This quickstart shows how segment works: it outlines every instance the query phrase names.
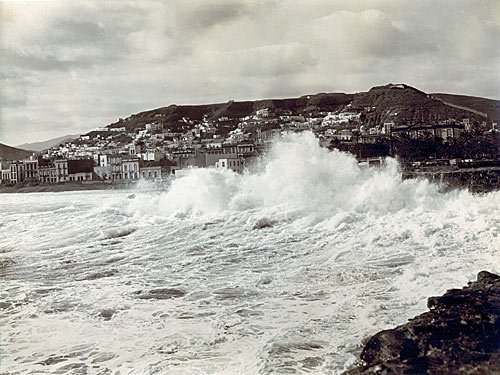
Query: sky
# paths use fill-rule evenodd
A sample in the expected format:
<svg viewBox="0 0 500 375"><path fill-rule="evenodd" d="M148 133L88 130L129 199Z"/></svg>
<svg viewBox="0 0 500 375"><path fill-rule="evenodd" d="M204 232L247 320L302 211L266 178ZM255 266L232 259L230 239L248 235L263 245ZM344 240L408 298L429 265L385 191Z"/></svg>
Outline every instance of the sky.
<svg viewBox="0 0 500 375"><path fill-rule="evenodd" d="M500 0L224 0L216 1L186 0L157 1L153 0L111 0L101 1L59 0L55 1L0 1L0 143L12 145L45 140L63 135L83 133L141 111L176 104L195 104L271 98L293 97L322 92L357 92L388 83L406 83L427 92L447 92L500 99Z"/></svg>

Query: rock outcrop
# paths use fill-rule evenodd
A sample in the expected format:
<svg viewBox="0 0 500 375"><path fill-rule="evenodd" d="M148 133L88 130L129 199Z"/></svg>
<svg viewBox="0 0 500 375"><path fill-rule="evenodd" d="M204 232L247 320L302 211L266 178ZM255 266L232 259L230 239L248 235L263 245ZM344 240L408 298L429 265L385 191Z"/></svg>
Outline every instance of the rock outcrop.
<svg viewBox="0 0 500 375"><path fill-rule="evenodd" d="M413 318L406 324L376 334L368 340L361 353L361 359L367 364L347 371L347 375L373 374L500 374L500 276L482 270L478 275L477 281L469 283L468 288L448 290L442 297L432 297L427 300L430 311Z"/></svg>
<svg viewBox="0 0 500 375"><path fill-rule="evenodd" d="M147 291L141 291L143 290L132 292L137 298L146 300L153 299L160 300L176 298L182 297L186 295L186 292L182 290L171 288L162 288L158 289L154 289Z"/></svg>

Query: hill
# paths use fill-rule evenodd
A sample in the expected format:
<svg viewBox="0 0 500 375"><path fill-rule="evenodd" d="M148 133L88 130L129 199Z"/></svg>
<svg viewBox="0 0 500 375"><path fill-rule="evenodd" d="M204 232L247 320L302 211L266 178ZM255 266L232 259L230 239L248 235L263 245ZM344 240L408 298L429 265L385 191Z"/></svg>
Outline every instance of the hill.
<svg viewBox="0 0 500 375"><path fill-rule="evenodd" d="M350 103L353 98L353 94L335 93L323 93L319 94L303 96L298 98L282 99L269 99L253 101L243 101L241 102L231 101L224 103L197 105L173 105L143 112L138 113L107 126L111 128L124 127L129 131L143 127L145 124L153 122L160 123L164 125L173 125L184 118L188 118L192 120L199 121L206 117L209 119L215 119L224 117L233 118L241 118L252 114L259 109L268 108L278 111L285 112L295 115L301 114L307 111L316 111L327 112L340 110Z"/></svg>
<svg viewBox="0 0 500 375"><path fill-rule="evenodd" d="M403 84L389 84L387 85L374 87L367 92L356 94L352 103L352 107L358 110L365 111L365 122L369 124L378 124L390 121L400 124L433 123L450 119L454 119L459 120L465 117L481 122L488 119L488 115L472 108L459 107L446 102L441 99L428 94L410 86Z"/></svg>
<svg viewBox="0 0 500 375"><path fill-rule="evenodd" d="M27 158L33 154L33 152L17 148L2 144L0 144L0 160L18 160Z"/></svg>
<svg viewBox="0 0 500 375"><path fill-rule="evenodd" d="M448 103L459 106L476 110L487 114L490 119L495 122L500 122L500 100L496 100L484 98L469 96L438 93L436 94L432 94L433 97L438 98Z"/></svg>
<svg viewBox="0 0 500 375"><path fill-rule="evenodd" d="M260 100L197 105L172 105L135 114L106 126L110 128L125 127L127 131L132 131L142 128L148 123L158 123L173 130L183 126L183 119L188 118L195 121L200 121L204 118L214 120L222 118L237 119L254 114L257 110L265 108L273 109L278 114L300 115L317 114L345 110L352 110L361 113L363 121L367 124L380 124L391 121L397 125L402 124L410 125L422 122L431 123L453 119L459 121L464 118L469 118L471 122L476 121L480 123L498 121L500 105L500 101L459 95L445 94L429 94L405 84L386 84L388 85L372 87L369 91L352 94L340 93L324 93L284 99L268 99Z"/></svg>
<svg viewBox="0 0 500 375"><path fill-rule="evenodd" d="M18 148L27 150L40 151L51 148L51 147L71 141L79 137L79 135L67 135L55 138L44 141L31 143L24 143L15 147Z"/></svg>

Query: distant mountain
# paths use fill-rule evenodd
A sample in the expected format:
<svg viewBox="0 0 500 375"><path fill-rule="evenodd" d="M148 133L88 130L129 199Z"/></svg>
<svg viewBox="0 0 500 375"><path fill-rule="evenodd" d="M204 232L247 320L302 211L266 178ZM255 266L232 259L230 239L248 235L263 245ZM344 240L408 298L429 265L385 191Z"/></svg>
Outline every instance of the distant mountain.
<svg viewBox="0 0 500 375"><path fill-rule="evenodd" d="M352 110L361 113L363 121L367 124L379 124L391 121L397 125L402 124L410 125L422 122L431 123L449 119L454 119L459 121L463 118L468 118L472 121L492 123L499 120L500 101L496 100L449 94L429 94L405 84L386 84L388 85L372 87L369 91L352 94L340 93L323 93L303 96L298 98L261 100L198 105L172 105L135 114L106 126L110 128L125 127L129 132L143 127L148 123L162 123L164 127L174 129L181 126L183 118L194 120L225 118L235 119L254 114L258 109L268 108L293 115L321 113L343 110Z"/></svg>
<svg viewBox="0 0 500 375"><path fill-rule="evenodd" d="M3 160L19 160L27 158L33 154L33 152L31 151L21 149L9 146L2 144L0 144L0 159Z"/></svg>
<svg viewBox="0 0 500 375"><path fill-rule="evenodd" d="M18 148L37 151L40 151L51 148L51 147L71 141L79 137L79 135L66 135L59 137L55 138L44 141L31 143L26 143L21 145L15 146Z"/></svg>

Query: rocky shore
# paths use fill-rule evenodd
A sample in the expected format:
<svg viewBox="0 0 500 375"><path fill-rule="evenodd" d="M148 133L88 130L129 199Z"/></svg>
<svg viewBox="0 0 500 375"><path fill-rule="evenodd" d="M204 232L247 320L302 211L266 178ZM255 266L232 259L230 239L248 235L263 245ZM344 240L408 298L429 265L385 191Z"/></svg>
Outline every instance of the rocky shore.
<svg viewBox="0 0 500 375"><path fill-rule="evenodd" d="M477 281L469 283L469 287L448 290L442 297L432 297L428 299L429 312L424 313L412 319L406 324L377 333L366 342L361 354L361 360L366 364L347 371L344 375L382 374L500 374L500 276L482 270L478 275Z"/></svg>

